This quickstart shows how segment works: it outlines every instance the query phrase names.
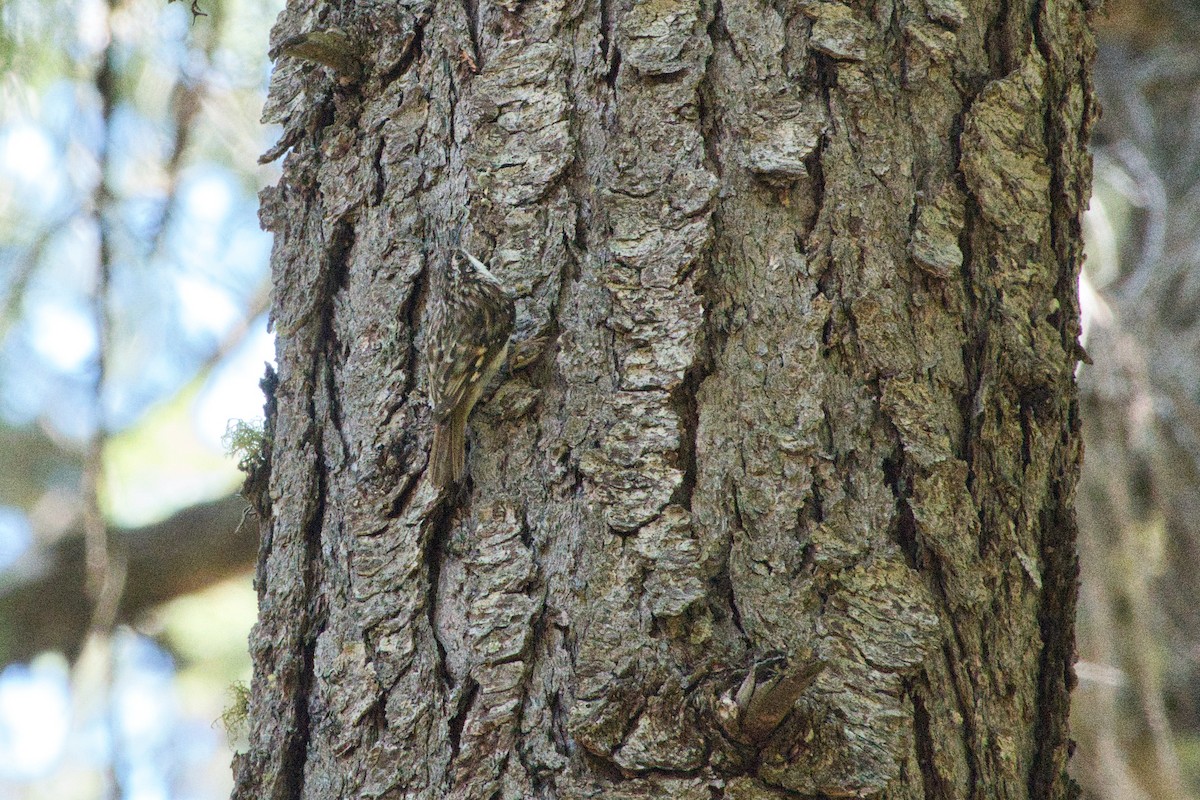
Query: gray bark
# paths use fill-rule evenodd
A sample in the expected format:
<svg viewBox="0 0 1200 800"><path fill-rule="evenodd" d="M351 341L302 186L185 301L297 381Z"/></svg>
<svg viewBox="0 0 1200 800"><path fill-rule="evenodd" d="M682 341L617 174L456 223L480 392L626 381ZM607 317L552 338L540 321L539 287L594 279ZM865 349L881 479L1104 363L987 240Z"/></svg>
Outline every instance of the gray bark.
<svg viewBox="0 0 1200 800"><path fill-rule="evenodd" d="M900 3L511 2L289 5L273 34L281 59L266 116L284 124L285 174L263 198L263 223L276 234L274 319L280 336L269 486L261 501L260 621L252 634L251 750L237 760L237 798L501 798L1068 797L1066 717L1071 670L1075 589L1073 494L1079 458L1075 386L1080 209L1088 197L1091 39L1081 4ZM424 475L430 431L420 356L429 271L461 222L465 241L518 295L518 340L548 342L530 368L504 376L474 414L468 486L439 498ZM335 27L336 55L299 49L296 36Z"/></svg>

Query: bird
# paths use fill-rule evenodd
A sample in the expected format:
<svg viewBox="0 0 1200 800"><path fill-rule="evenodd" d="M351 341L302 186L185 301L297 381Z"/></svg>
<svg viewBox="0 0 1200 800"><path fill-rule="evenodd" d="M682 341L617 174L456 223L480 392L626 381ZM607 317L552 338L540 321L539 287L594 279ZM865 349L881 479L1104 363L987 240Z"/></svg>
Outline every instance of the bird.
<svg viewBox="0 0 1200 800"><path fill-rule="evenodd" d="M429 401L432 409L433 433L429 462L432 481L438 489L461 483L466 473L466 430L469 418L484 389L506 360L509 340L515 323L515 307L512 295L483 262L461 247L453 247L433 277L431 288L431 310L426 352Z"/></svg>

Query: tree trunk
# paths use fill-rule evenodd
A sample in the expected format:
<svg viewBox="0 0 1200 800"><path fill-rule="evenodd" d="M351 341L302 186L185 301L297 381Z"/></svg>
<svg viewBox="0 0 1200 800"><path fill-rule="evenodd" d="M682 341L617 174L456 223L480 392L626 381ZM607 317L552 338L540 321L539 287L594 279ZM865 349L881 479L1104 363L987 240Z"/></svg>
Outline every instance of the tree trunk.
<svg viewBox="0 0 1200 800"><path fill-rule="evenodd" d="M273 232L278 383L269 402L270 475L261 499L260 620L252 635L251 747L236 763L237 798L773 798L815 796L1064 798L1076 793L1066 774L1076 572L1073 496L1080 456L1075 386L1080 210L1088 200L1091 42L1085 5L931 0L910 4L625 2L291 3L272 34L280 58L266 115L283 123L284 177L263 198L263 224ZM472 417L467 484L440 496L425 473L430 431L422 354L430 276L461 225L463 242L517 295L516 341L534 360L494 382Z"/></svg>

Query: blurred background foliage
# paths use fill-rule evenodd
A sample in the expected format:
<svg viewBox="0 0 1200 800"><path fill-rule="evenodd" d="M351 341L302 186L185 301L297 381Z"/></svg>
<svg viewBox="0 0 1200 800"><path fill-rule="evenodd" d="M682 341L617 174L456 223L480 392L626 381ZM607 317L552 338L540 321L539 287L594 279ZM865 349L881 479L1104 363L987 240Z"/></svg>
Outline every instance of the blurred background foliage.
<svg viewBox="0 0 1200 800"><path fill-rule="evenodd" d="M1200 798L1200 488L1200 225L1200 2L1160 0L1145 2L1109 2L1100 22L1095 78L1103 116L1094 129L1094 196L1085 223L1088 257L1081 285L1087 349L1094 363L1080 369L1085 462L1076 502L1080 524L1081 588L1078 628L1079 684L1072 701L1072 730L1078 744L1073 768L1088 797L1115 800Z"/></svg>
<svg viewBox="0 0 1200 800"><path fill-rule="evenodd" d="M197 18L186 3L163 0L0 0L0 666L0 798L215 798L228 796L230 751L239 745L239 684L250 675L245 640L255 612L250 576L257 546L253 521L243 527L235 463L221 443L229 421L261 418L260 375L273 350L266 326L269 238L258 229L256 192L278 173L256 162L278 133L258 123L268 74L267 33L283 0L199 0ZM1200 798L1200 293L1200 3L1119 0L1101 16L1096 81L1105 114L1095 127L1095 197L1085 223L1089 256L1080 290L1091 363L1080 370L1087 461L1078 494L1082 579L1079 627L1079 685L1074 698L1075 774L1092 799Z"/></svg>
<svg viewBox="0 0 1200 800"><path fill-rule="evenodd" d="M0 0L0 570L0 798L215 798L229 795L230 738L219 719L250 672L245 640L255 612L250 576L257 545L254 521L238 529L246 505L235 496L241 477L221 441L229 420L262 418L262 397L257 384L274 349L266 328L270 240L257 225L257 190L276 180L277 170L256 161L279 134L259 123L269 69L266 36L283 0L199 0L195 17L188 3L163 0Z"/></svg>

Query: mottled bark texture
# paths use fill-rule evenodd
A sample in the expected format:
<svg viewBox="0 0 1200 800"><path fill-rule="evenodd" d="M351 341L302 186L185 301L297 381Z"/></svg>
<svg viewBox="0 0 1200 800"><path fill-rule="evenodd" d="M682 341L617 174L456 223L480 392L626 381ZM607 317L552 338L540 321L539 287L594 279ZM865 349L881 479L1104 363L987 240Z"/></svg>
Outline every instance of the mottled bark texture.
<svg viewBox="0 0 1200 800"><path fill-rule="evenodd" d="M1061 798L1074 794L1065 773L1076 576L1072 498L1080 458L1075 387L1080 210L1088 199L1091 41L1084 4L915 0L890 4L807 2L302 2L283 12L273 41L333 28L352 51L321 59L339 69L284 56L276 70L266 117L283 123L284 177L263 198L263 225L273 231L278 370L269 491L264 500L250 751L237 759L237 798L774 798L816 796ZM465 244L517 293L517 343L545 337L545 351L526 369L503 375L473 415L468 485L438 498L425 473L430 430L421 357L430 270L460 223Z"/></svg>

